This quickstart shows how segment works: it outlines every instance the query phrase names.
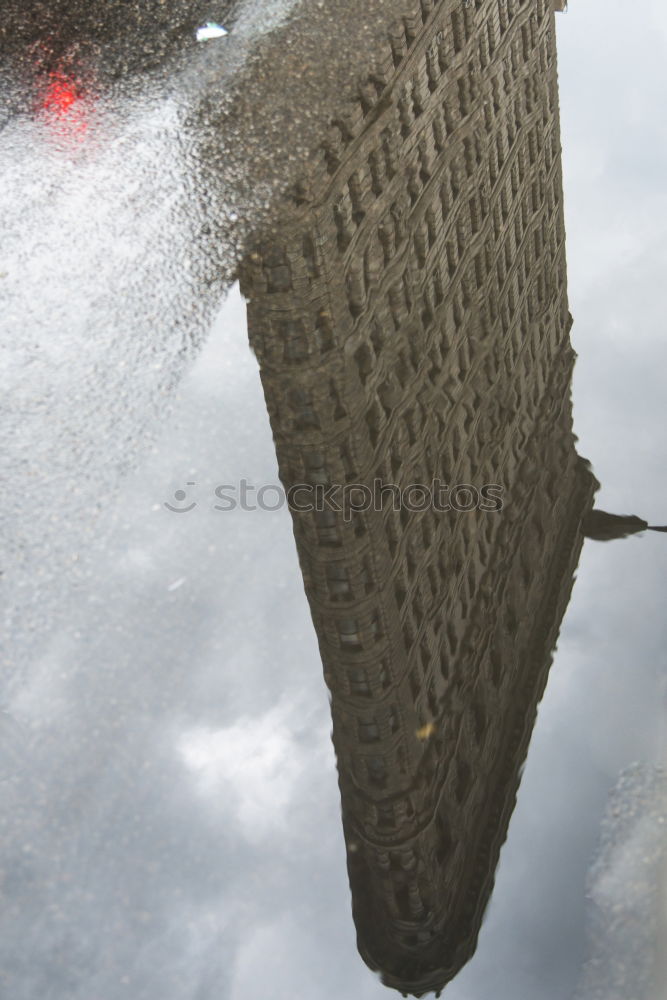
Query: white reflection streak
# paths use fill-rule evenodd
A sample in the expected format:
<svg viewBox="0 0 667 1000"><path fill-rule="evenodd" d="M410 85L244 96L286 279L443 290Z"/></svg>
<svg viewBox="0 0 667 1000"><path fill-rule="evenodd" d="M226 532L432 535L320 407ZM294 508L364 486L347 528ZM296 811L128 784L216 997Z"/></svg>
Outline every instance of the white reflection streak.
<svg viewBox="0 0 667 1000"><path fill-rule="evenodd" d="M196 36L197 41L204 41L226 36L230 33L224 27L214 22L207 22L204 26L197 29Z"/></svg>

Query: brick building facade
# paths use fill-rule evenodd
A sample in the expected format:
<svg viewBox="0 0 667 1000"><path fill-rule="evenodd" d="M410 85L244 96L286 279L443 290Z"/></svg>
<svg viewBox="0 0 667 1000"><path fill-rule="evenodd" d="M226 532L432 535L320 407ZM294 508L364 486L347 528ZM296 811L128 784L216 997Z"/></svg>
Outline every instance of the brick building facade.
<svg viewBox="0 0 667 1000"><path fill-rule="evenodd" d="M553 3L542 0L406 0L407 15L392 28L384 51L332 124L317 155L241 269L251 344L257 355L284 487L358 484L375 494L374 484L468 484L474 491L458 491L458 510L408 509L389 489L368 509L292 511L296 544L331 698L349 872L360 953L388 984L417 995L443 986L472 954L515 798L519 775L578 559L581 515L590 508L596 481L574 447L570 400L573 355L567 300ZM485 483L502 490L503 510L464 509Z"/></svg>

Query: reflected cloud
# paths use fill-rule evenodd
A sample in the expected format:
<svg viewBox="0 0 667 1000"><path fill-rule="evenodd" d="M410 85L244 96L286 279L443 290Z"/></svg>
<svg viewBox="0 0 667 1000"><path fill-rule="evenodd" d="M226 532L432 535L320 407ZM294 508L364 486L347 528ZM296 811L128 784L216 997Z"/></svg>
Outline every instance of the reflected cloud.
<svg viewBox="0 0 667 1000"><path fill-rule="evenodd" d="M289 712L279 706L261 716L241 718L228 728L216 730L199 727L184 733L178 740L178 754L195 779L197 790L202 797L224 803L224 809L232 809L246 838L253 843L288 831L290 815L298 784L303 775L303 762L289 724Z"/></svg>
<svg viewBox="0 0 667 1000"><path fill-rule="evenodd" d="M587 956L573 1000L634 996L657 999L667 983L662 947L665 918L664 910L667 887L667 778L663 768L635 765L622 772L610 795L601 827L599 845L587 879Z"/></svg>

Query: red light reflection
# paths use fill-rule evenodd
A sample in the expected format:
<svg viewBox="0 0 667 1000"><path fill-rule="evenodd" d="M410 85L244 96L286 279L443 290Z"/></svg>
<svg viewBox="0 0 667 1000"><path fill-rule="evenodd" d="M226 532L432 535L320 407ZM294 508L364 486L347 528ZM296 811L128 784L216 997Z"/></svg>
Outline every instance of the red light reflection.
<svg viewBox="0 0 667 1000"><path fill-rule="evenodd" d="M81 99L76 83L58 74L52 74L42 100L42 110L61 115L68 113L75 103Z"/></svg>
<svg viewBox="0 0 667 1000"><path fill-rule="evenodd" d="M61 70L56 70L43 77L38 91L37 110L45 125L62 139L78 142L82 140L88 130L93 103L91 95L78 77L66 74Z"/></svg>

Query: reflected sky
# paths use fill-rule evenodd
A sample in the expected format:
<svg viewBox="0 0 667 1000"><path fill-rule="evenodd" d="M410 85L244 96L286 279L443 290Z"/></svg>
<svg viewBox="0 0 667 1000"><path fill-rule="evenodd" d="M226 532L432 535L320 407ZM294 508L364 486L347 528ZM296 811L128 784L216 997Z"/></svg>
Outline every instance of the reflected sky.
<svg viewBox="0 0 667 1000"><path fill-rule="evenodd" d="M110 104L99 147L66 158L29 117L14 117L2 135L3 203L3 327L11 336L7 375L14 417L7 417L5 525L15 540L4 561L5 600L13 623L0 725L4 802L2 821L0 982L11 997L198 1000L216 998L388 996L357 956L351 917L327 699L287 513L212 510L213 488L225 481L277 482L275 458L254 359L247 348L242 303L232 294L200 349L220 288L192 316L192 285L173 255L174 241L194 239L184 206L154 194L171 189L157 162L182 173L179 99L149 90L136 104ZM614 901L614 881L587 876L595 855L614 871L613 842L599 840L609 792L632 762L664 763L665 647L662 610L667 552L659 535L605 545L586 542L476 956L444 994L456 1000L571 998L587 957L604 954L605 940L585 935L592 898ZM665 523L665 471L661 462L663 354L660 291L665 249L660 168L666 152L662 111L667 20L657 2L647 3L640 19L619 2L573 4L558 21L570 296L575 322L575 428L601 482L600 506ZM637 881L660 814L661 782L648 770L625 784L622 812L646 822L626 824L625 870ZM132 215L140 229L123 251L142 277L135 288L116 281L103 244L124 242L121 221ZM163 506L186 487L199 506L180 517ZM615 995L587 975L578 987L577 999ZM16 192L39 208L39 226L31 226ZM180 327L155 321L166 314L184 316ZM93 291L64 300L62 289ZM169 265L168 281L149 280ZM100 371L109 393L99 397Z"/></svg>

